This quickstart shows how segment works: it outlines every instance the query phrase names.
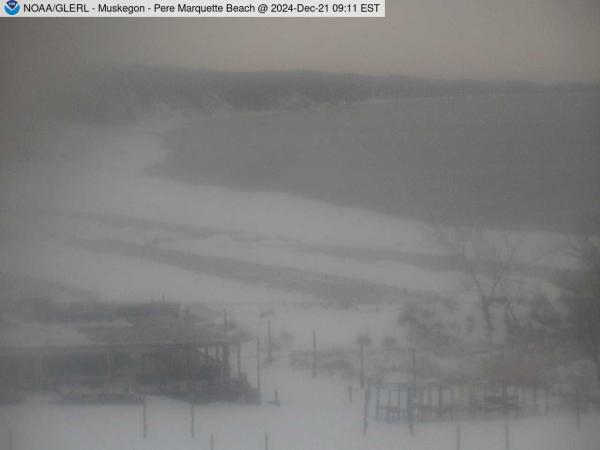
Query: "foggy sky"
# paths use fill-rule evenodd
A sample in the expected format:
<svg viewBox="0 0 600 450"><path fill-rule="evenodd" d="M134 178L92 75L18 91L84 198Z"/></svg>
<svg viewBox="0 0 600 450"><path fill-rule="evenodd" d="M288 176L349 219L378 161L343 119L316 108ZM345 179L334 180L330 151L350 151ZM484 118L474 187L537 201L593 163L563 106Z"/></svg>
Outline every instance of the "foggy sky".
<svg viewBox="0 0 600 450"><path fill-rule="evenodd" d="M311 70L376 74L401 74L440 78L509 79L544 81L600 81L600 3L596 0L456 0L451 3L439 0L388 1L386 19L25 19L0 18L0 56L4 105L10 100L22 106L31 94L47 87L57 79L68 80L86 68L124 64L161 65L230 71L291 70Z"/></svg>

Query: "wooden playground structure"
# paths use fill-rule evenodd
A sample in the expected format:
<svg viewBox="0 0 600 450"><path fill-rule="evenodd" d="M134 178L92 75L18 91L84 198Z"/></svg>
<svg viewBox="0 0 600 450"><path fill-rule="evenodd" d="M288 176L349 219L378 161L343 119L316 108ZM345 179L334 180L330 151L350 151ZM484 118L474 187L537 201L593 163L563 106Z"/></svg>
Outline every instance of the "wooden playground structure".
<svg viewBox="0 0 600 450"><path fill-rule="evenodd" d="M434 420L451 420L458 418L478 417L494 415L529 414L539 411L541 401L548 408L548 392L546 387L540 390L537 385L526 386L520 385L495 384L487 382L446 384L432 383L376 383L368 385L365 396L365 417L372 417L378 420L392 422L396 421L407 422Z"/></svg>

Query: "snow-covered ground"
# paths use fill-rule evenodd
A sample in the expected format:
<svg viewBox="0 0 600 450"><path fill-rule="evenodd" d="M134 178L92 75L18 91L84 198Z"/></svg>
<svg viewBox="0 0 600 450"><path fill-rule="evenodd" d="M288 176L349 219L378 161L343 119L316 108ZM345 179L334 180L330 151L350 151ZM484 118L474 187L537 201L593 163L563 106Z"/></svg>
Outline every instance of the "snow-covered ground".
<svg viewBox="0 0 600 450"><path fill-rule="evenodd" d="M138 405L68 405L57 403L46 397L34 397L19 405L0 407L0 448L7 448L9 429L13 436L13 449L73 450L138 449L209 449L210 433L214 436L215 450L264 450L265 432L269 437L269 449L276 450L375 450L383 449L436 450L456 450L456 428L461 425L461 450L505 450L505 422L509 425L510 450L597 450L600 439L599 416L584 415L578 432L573 416L555 415L503 420L473 420L458 422L425 423L416 425L415 434L411 436L406 424L391 424L370 420L366 437L362 433L363 396L356 385L352 404L347 399L347 384L333 378L312 379L308 372L293 372L283 367L262 370L263 399L272 399L274 389L278 390L281 403L279 407L266 402L261 405L207 404L195 406L195 438L191 437L191 421L190 406L186 403L164 398L152 397L147 400L147 438L142 438L142 407Z"/></svg>

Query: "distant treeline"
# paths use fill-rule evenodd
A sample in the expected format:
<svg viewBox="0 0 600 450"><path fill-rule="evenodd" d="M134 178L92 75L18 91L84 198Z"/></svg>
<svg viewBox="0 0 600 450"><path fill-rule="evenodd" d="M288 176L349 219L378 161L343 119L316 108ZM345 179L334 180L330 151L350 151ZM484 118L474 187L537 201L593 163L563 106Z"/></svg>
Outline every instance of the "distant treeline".
<svg viewBox="0 0 600 450"><path fill-rule="evenodd" d="M331 74L315 72L246 72L238 73L192 70L176 68L129 67L93 70L85 73L78 82L57 90L56 95L66 118L95 122L120 122L134 119L136 114L164 108L187 111L225 111L229 110L258 111L295 108L328 104L347 104L370 99L384 99L491 93L517 93L524 92L600 90L600 84L572 84L546 85L522 81L489 82L470 80L449 81L402 76L372 76L349 74ZM57 111L53 108L54 118Z"/></svg>

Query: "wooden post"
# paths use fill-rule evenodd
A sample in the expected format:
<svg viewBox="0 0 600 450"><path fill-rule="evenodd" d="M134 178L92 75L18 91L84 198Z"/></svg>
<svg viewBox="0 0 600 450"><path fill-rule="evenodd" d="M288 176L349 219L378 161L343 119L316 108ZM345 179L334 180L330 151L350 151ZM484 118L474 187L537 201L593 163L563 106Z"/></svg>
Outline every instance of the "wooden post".
<svg viewBox="0 0 600 450"><path fill-rule="evenodd" d="M269 437L268 432L265 432L264 439L264 446L265 450L269 450Z"/></svg>
<svg viewBox="0 0 600 450"><path fill-rule="evenodd" d="M147 435L147 407L146 398L144 395L143 399L142 408L142 424L143 438L146 439Z"/></svg>
<svg viewBox="0 0 600 450"><path fill-rule="evenodd" d="M441 419L443 412L443 389L441 385L439 385L438 388L438 417L440 417Z"/></svg>
<svg viewBox="0 0 600 450"><path fill-rule="evenodd" d="M375 414L376 418L379 418L380 416L380 390L379 386L377 386L375 387L376 391L375 408Z"/></svg>
<svg viewBox="0 0 600 450"><path fill-rule="evenodd" d="M261 372L260 351L260 340L258 336L256 340L257 354L257 383L258 397L258 401L260 404L261 386Z"/></svg>
<svg viewBox="0 0 600 450"><path fill-rule="evenodd" d="M366 436L368 423L368 408L370 396L370 386L368 386L365 390L364 402L363 415L363 435Z"/></svg>
<svg viewBox="0 0 600 450"><path fill-rule="evenodd" d="M313 378L317 378L317 356L316 337L316 333L313 329L312 335L313 337L313 353L312 370L312 374Z"/></svg>
<svg viewBox="0 0 600 450"><path fill-rule="evenodd" d="M544 391L545 409L545 413L548 414L549 410L549 399L548 401L549 392L548 383L546 382L544 387Z"/></svg>
<svg viewBox="0 0 600 450"><path fill-rule="evenodd" d="M278 391L276 388L274 391L274 403L276 406L280 406Z"/></svg>
<svg viewBox="0 0 600 450"><path fill-rule="evenodd" d="M510 450L510 441L509 426L508 422L505 422L505 450Z"/></svg>
<svg viewBox="0 0 600 450"><path fill-rule="evenodd" d="M190 404L190 431L192 440L195 436L195 407L193 401L191 401Z"/></svg>
<svg viewBox="0 0 600 450"><path fill-rule="evenodd" d="M413 395L414 395L411 391L414 389L411 387L407 387L407 394L406 398L407 406L407 412L409 425L409 429L411 436L414 434L414 413L413 406L414 408Z"/></svg>
<svg viewBox="0 0 600 450"><path fill-rule="evenodd" d="M349 385L348 388L348 395L349 403L352 403L352 398L353 390L351 385Z"/></svg>
<svg viewBox="0 0 600 450"><path fill-rule="evenodd" d="M363 388L365 387L365 377L364 356L364 345L361 341L360 346L360 387Z"/></svg>
<svg viewBox="0 0 600 450"><path fill-rule="evenodd" d="M577 387L575 390L575 400L574 398L575 403L575 407L576 425L578 431L580 431L581 425L581 417L579 389Z"/></svg>
<svg viewBox="0 0 600 450"><path fill-rule="evenodd" d="M411 404L410 430L412 436L413 432L414 408L414 405L417 401L417 382L416 359L416 352L414 348L411 348L412 375L412 390L407 391L407 395L411 395L411 397L407 399L407 409L409 400Z"/></svg>
<svg viewBox="0 0 600 450"><path fill-rule="evenodd" d="M214 436L211 432L210 437L210 450L214 450Z"/></svg>
<svg viewBox="0 0 600 450"><path fill-rule="evenodd" d="M13 450L13 435L12 430L9 430L8 435L8 450Z"/></svg>
<svg viewBox="0 0 600 450"><path fill-rule="evenodd" d="M458 423L456 430L456 450L460 450L461 448L461 428L459 424Z"/></svg>
<svg viewBox="0 0 600 450"><path fill-rule="evenodd" d="M227 311L225 308L223 311L224 330L224 335L225 339L227 339L228 333L228 324Z"/></svg>
<svg viewBox="0 0 600 450"><path fill-rule="evenodd" d="M267 356L266 363L270 365L273 361L272 356L272 349L271 328L271 323L270 319L267 319Z"/></svg>

